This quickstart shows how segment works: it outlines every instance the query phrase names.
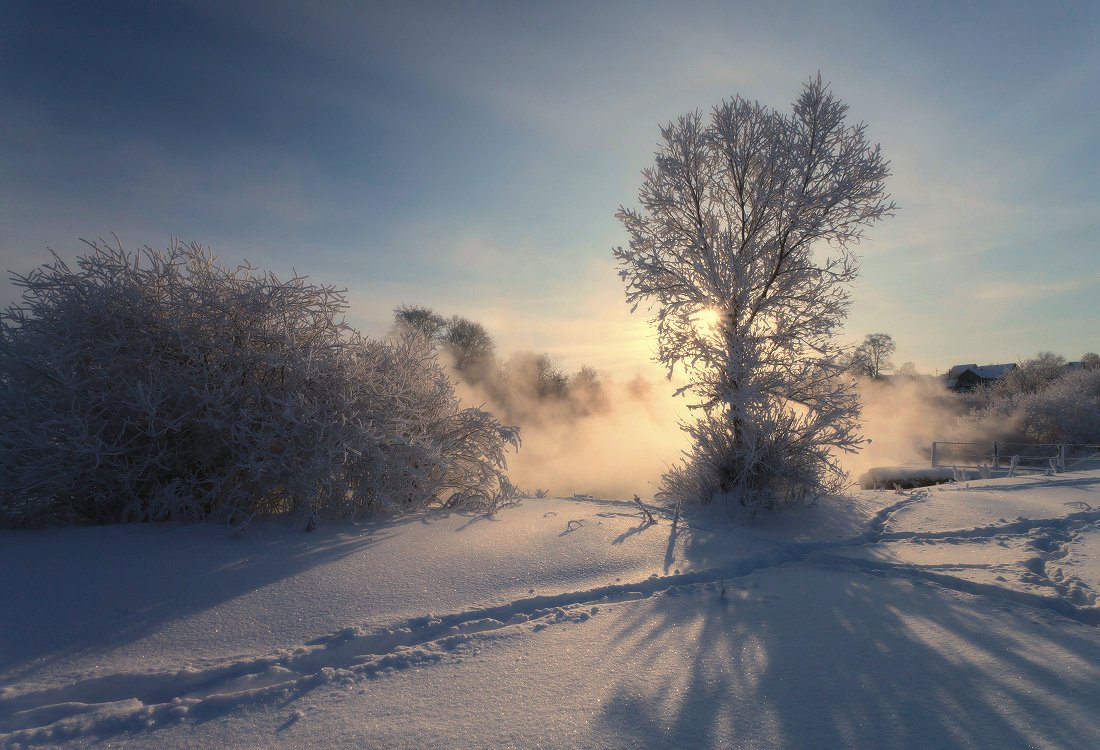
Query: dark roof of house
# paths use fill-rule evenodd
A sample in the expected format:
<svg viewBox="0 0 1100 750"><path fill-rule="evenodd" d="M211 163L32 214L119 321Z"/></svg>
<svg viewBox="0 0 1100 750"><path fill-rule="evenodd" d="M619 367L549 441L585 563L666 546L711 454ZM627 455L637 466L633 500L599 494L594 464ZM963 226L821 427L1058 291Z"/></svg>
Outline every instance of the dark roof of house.
<svg viewBox="0 0 1100 750"><path fill-rule="evenodd" d="M954 388L965 373L970 372L974 378L984 381L997 380L1018 366L1014 363L1004 363L979 366L975 364L962 364L953 366L945 376L947 387Z"/></svg>

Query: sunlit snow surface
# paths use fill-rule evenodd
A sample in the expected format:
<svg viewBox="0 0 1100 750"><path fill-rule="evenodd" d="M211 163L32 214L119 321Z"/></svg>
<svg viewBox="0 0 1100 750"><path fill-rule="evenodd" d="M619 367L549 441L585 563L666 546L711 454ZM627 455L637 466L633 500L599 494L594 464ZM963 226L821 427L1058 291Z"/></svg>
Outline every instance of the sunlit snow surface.
<svg viewBox="0 0 1100 750"><path fill-rule="evenodd" d="M900 493L869 491L737 527L713 509L691 509L673 525L670 511L646 526L632 503L585 498L528 500L492 519L431 514L389 523L323 526L315 532L262 523L233 539L224 527L153 525L0 533L0 747L46 745L133 747L968 747L1096 747L1100 731L1100 471L1004 479Z"/></svg>

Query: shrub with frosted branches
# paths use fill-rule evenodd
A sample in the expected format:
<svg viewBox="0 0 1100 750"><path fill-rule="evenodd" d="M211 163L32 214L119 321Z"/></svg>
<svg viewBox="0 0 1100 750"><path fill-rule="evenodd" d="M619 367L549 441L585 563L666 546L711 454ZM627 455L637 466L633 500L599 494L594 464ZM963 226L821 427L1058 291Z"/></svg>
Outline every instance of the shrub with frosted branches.
<svg viewBox="0 0 1100 750"><path fill-rule="evenodd" d="M98 242L71 267L57 257L27 275L13 278L23 297L0 316L0 517L8 524L251 517L284 514L352 517L442 505L492 510L511 489L504 474L506 447L518 447L518 432L478 409L462 409L430 343L415 334L376 341L359 335L344 322L344 291L297 276L285 280L248 264L228 269L200 245L174 242L168 250L132 252Z"/></svg>
<svg viewBox="0 0 1100 750"><path fill-rule="evenodd" d="M1038 357L1024 362L1017 368L991 386L981 388L966 397L971 408L969 419L984 429L991 438L1024 443L1059 443L1100 444L1100 369L1069 370L1064 365L1064 360L1046 352Z"/></svg>
<svg viewBox="0 0 1100 750"><path fill-rule="evenodd" d="M1084 369L1068 373L1042 390L1024 397L1020 406L1020 428L1029 439L1043 443L1056 443L1100 444L1100 370Z"/></svg>

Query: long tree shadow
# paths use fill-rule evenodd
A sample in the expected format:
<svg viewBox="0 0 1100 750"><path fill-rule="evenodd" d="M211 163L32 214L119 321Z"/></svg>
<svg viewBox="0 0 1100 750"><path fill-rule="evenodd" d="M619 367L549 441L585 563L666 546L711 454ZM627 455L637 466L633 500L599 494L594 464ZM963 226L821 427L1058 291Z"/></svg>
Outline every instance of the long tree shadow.
<svg viewBox="0 0 1100 750"><path fill-rule="evenodd" d="M663 571L667 575L672 567L675 559L675 555L679 536L680 515L678 511L672 519L663 563Z"/></svg>
<svg viewBox="0 0 1100 750"><path fill-rule="evenodd" d="M651 606L627 608L611 645L611 657L628 659L631 666L611 689L601 716L609 731L632 747L683 747L754 746L777 747L1091 747L1100 733L1100 692L1094 687L1100 674L1100 632L1047 613L899 579L790 564L712 587L654 599Z"/></svg>
<svg viewBox="0 0 1100 750"><path fill-rule="evenodd" d="M662 566L666 575L675 567L698 570L726 566L733 560L748 558L794 544L826 544L854 538L867 530L872 523L876 512L889 502L883 500L876 504L860 504L841 497L831 497L811 507L797 507L781 513L763 514L752 520L733 518L721 504L685 506L676 523L670 525ZM883 493L883 497L895 499L894 493Z"/></svg>

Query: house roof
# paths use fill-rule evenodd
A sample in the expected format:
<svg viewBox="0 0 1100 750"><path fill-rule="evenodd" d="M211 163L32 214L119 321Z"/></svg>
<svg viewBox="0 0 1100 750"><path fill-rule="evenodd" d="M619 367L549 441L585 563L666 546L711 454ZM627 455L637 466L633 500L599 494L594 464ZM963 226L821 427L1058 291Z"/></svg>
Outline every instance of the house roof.
<svg viewBox="0 0 1100 750"><path fill-rule="evenodd" d="M994 364L980 366L972 364L961 364L953 366L944 377L948 388L955 388L960 378L968 371L980 380L997 380L1018 366L1014 363Z"/></svg>
<svg viewBox="0 0 1100 750"><path fill-rule="evenodd" d="M975 364L959 364L952 367L945 376L948 381L957 380L960 375L968 369L975 370L979 367Z"/></svg>
<svg viewBox="0 0 1100 750"><path fill-rule="evenodd" d="M984 379L997 379L1004 376L1008 372L1016 368L1016 363L1007 363L1005 364L996 364L980 366L974 369L976 375Z"/></svg>

